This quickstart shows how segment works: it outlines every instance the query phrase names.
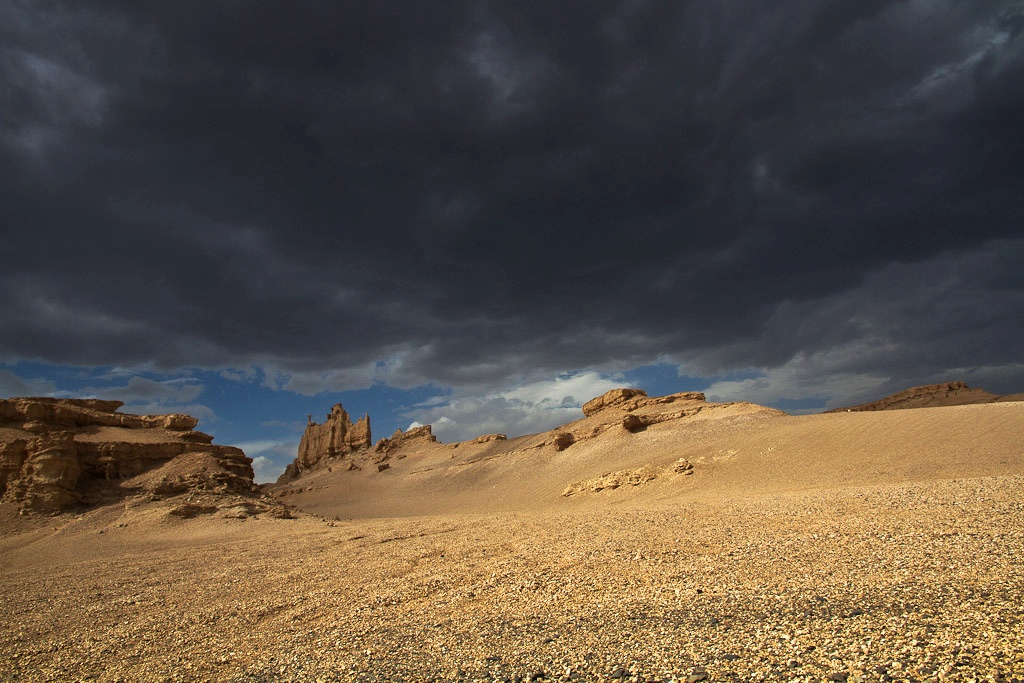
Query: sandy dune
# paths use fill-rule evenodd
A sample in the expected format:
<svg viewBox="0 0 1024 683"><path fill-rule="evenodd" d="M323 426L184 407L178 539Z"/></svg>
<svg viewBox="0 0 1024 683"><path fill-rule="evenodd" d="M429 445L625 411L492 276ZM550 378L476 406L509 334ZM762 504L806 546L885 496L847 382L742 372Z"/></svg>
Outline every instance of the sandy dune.
<svg viewBox="0 0 1024 683"><path fill-rule="evenodd" d="M912 681L1024 679L1024 403L1003 403L794 417L748 404L715 406L632 433L614 425L559 452L542 435L473 445L423 444L390 460L388 470L324 468L279 489L284 499L311 513L296 519L172 519L160 504L140 499L75 515L20 518L11 507L0 508L0 607L0 680L300 681L337 680L660 680ZM566 426L586 435L608 419L606 414ZM611 479L620 486L593 491Z"/></svg>

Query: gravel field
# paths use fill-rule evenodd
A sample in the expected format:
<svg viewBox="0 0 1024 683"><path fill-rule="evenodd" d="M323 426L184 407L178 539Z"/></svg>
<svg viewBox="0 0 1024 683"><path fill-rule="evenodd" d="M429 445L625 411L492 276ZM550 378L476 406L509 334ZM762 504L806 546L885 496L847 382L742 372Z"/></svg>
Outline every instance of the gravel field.
<svg viewBox="0 0 1024 683"><path fill-rule="evenodd" d="M168 521L136 511L55 518L48 529L7 536L0 550L0 681L575 681L1024 681L1024 476L1004 476L656 504L624 503L613 491L571 509L554 512L335 521L321 518Z"/></svg>

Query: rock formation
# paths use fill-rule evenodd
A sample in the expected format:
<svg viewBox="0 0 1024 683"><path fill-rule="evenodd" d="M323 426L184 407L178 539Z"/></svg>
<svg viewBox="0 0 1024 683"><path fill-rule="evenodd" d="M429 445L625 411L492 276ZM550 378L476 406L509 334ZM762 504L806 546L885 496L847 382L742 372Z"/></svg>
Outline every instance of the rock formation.
<svg viewBox="0 0 1024 683"><path fill-rule="evenodd" d="M610 391L585 403L582 408L585 417L590 417L610 408L614 408L628 412L655 405L679 402L705 403L706 397L702 392L682 392L659 397L649 397L644 390L629 388L618 388Z"/></svg>
<svg viewBox="0 0 1024 683"><path fill-rule="evenodd" d="M849 407L836 409L826 412L857 412L947 406L1024 400L1024 395L1019 394L1000 396L979 388L972 388L962 381L952 381L943 383L912 387L876 401Z"/></svg>
<svg viewBox="0 0 1024 683"><path fill-rule="evenodd" d="M285 471L277 480L278 484L289 482L310 471L326 465L329 461L343 458L368 450L372 443L372 436L369 416L366 415L353 424L348 414L340 403L333 406L324 423L320 424L313 422L312 416L308 416L306 429L300 441L296 459L286 467ZM348 464L349 469L356 469L355 464L351 460Z"/></svg>
<svg viewBox="0 0 1024 683"><path fill-rule="evenodd" d="M193 430L198 420L186 415L136 415L119 413L122 402L87 399L16 398L0 400L0 500L21 504L28 511L59 511L70 507L108 502L136 492L158 497L198 491L223 494L252 495L254 491L252 461L238 448L211 444L213 437Z"/></svg>
<svg viewBox="0 0 1024 683"><path fill-rule="evenodd" d="M319 464L330 458L339 458L369 448L372 442L369 415L365 416L353 424L348 414L340 403L333 406L324 423L319 425L308 418L308 423L299 445L296 464L299 471L303 472L313 469Z"/></svg>
<svg viewBox="0 0 1024 683"><path fill-rule="evenodd" d="M657 468L650 466L645 466L635 469L606 473L598 477L570 484L563 492L561 496L568 497L584 493L598 493L605 490L612 490L626 486L638 487L657 479L679 475L688 476L693 475L694 471L693 465L682 457L667 467Z"/></svg>
<svg viewBox="0 0 1024 683"><path fill-rule="evenodd" d="M608 392L585 403L582 407L583 414L588 417L593 415L602 410L609 407L624 407L630 400L637 397L646 398L647 394L644 390L629 388L619 388L608 391Z"/></svg>
<svg viewBox="0 0 1024 683"><path fill-rule="evenodd" d="M482 444L497 441L502 441L507 440L507 435L499 433L493 433L477 437L465 443L474 444Z"/></svg>
<svg viewBox="0 0 1024 683"><path fill-rule="evenodd" d="M651 398L643 390L631 388L617 388L583 404L583 418L546 433L523 436L510 440L507 435L498 433L487 434L462 442L448 444L445 448L478 455L483 451L493 454L505 452L523 452L537 448L552 448L557 452L563 451L577 443L598 437L612 429L640 432L653 425L696 415L707 407L704 393L686 392ZM429 452L437 440L430 425L417 426L406 431L396 430L390 437L382 438L370 449L370 428L368 415L353 425L346 411L339 403L333 407L324 424L316 424L310 419L299 446L297 457L277 480L274 486L285 486L311 472L323 469L349 471L381 472L398 466L397 461ZM300 490L280 488L277 492Z"/></svg>
<svg viewBox="0 0 1024 683"><path fill-rule="evenodd" d="M422 441L428 443L433 443L437 441L436 436L433 435L431 425L425 425L412 428L404 432L400 429L396 430L390 438L383 438L375 445L374 452L389 454L408 444L418 441Z"/></svg>

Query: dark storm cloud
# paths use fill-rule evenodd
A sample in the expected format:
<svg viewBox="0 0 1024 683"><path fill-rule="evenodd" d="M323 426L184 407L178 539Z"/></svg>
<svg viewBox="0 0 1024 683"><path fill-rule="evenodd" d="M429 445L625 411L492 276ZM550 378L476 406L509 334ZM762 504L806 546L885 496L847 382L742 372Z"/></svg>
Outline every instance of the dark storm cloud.
<svg viewBox="0 0 1024 683"><path fill-rule="evenodd" d="M773 367L863 338L865 318L889 347L909 348L924 330L936 335L934 369L976 350L978 364L1019 362L1023 352L1006 301L1019 302L1019 267L1000 259L993 240L1019 251L1023 215L1024 13L1019 2L794 2L381 3L296 7L265 3L9 3L0 8L0 166L4 223L0 348L3 356L66 363L273 368L309 391L325 380L341 388L382 379L398 384L487 385L518 375L593 366L622 367L669 356L710 374L740 367ZM903 282L876 311L876 301L855 296L898 264L936 264L959 252L985 259L986 279L958 292L973 327L966 341L914 321L930 319L931 287L949 285L948 274L921 266L940 283ZM780 335L780 320L798 313L805 330ZM886 363L874 357L860 372Z"/></svg>

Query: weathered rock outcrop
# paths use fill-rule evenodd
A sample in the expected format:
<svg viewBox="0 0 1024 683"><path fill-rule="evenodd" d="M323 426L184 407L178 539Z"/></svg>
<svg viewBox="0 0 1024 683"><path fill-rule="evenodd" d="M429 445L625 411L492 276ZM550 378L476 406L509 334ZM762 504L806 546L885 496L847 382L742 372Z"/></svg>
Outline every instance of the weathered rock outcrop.
<svg viewBox="0 0 1024 683"><path fill-rule="evenodd" d="M618 388L610 391L585 403L582 407L583 412L586 417L590 417L610 408L615 408L625 412L631 412L642 408L664 404L682 402L704 403L707 399L702 392L682 392L659 397L649 397L644 390L629 388Z"/></svg>
<svg viewBox="0 0 1024 683"><path fill-rule="evenodd" d="M388 454L405 446L417 441L421 441L427 443L433 443L437 441L436 436L433 435L431 425L424 425L412 428L404 432L400 429L396 430L390 438L383 438L375 445L374 452Z"/></svg>
<svg viewBox="0 0 1024 683"><path fill-rule="evenodd" d="M598 477L570 484L562 493L565 498L583 493L598 493L605 490L611 490L627 486L638 487L660 478L672 477L677 475L688 476L693 475L694 471L693 465L687 460L682 458L663 468L644 466L639 468L606 473Z"/></svg>
<svg viewBox="0 0 1024 683"><path fill-rule="evenodd" d="M315 423L310 415L298 448L296 459L288 465L276 483L281 484L293 481L303 474L327 465L332 461L368 451L373 443L369 416L366 415L353 424L348 413L340 403L334 405L323 424ZM347 465L350 470L358 468L351 459Z"/></svg>
<svg viewBox="0 0 1024 683"><path fill-rule="evenodd" d="M148 493L157 497L195 491L249 496L254 491L252 461L238 448L211 444L211 436L193 430L198 420L186 415L137 415L117 413L122 402L87 399L0 398L0 500L18 503L28 510L53 511L107 501L133 493Z"/></svg>
<svg viewBox="0 0 1024 683"><path fill-rule="evenodd" d="M608 407L623 407L632 399L639 397L646 398L647 394L644 390L629 388L619 388L608 391L608 392L585 403L582 407L583 414L588 417L593 415Z"/></svg>
<svg viewBox="0 0 1024 683"><path fill-rule="evenodd" d="M507 440L507 435L500 433L493 433L479 436L466 442L468 444L482 444L497 441L502 441Z"/></svg>
<svg viewBox="0 0 1024 683"><path fill-rule="evenodd" d="M832 410L826 412L857 412L961 405L1024 400L1024 395L1020 394L1001 396L979 388L972 388L962 381L952 381L936 384L926 385L909 388L873 402Z"/></svg>
<svg viewBox="0 0 1024 683"><path fill-rule="evenodd" d="M348 414L340 403L333 406L324 423L316 424L309 416L307 426L299 445L296 464L299 471L304 472L315 468L327 459L342 457L369 448L372 440L369 416L365 416L353 424Z"/></svg>

